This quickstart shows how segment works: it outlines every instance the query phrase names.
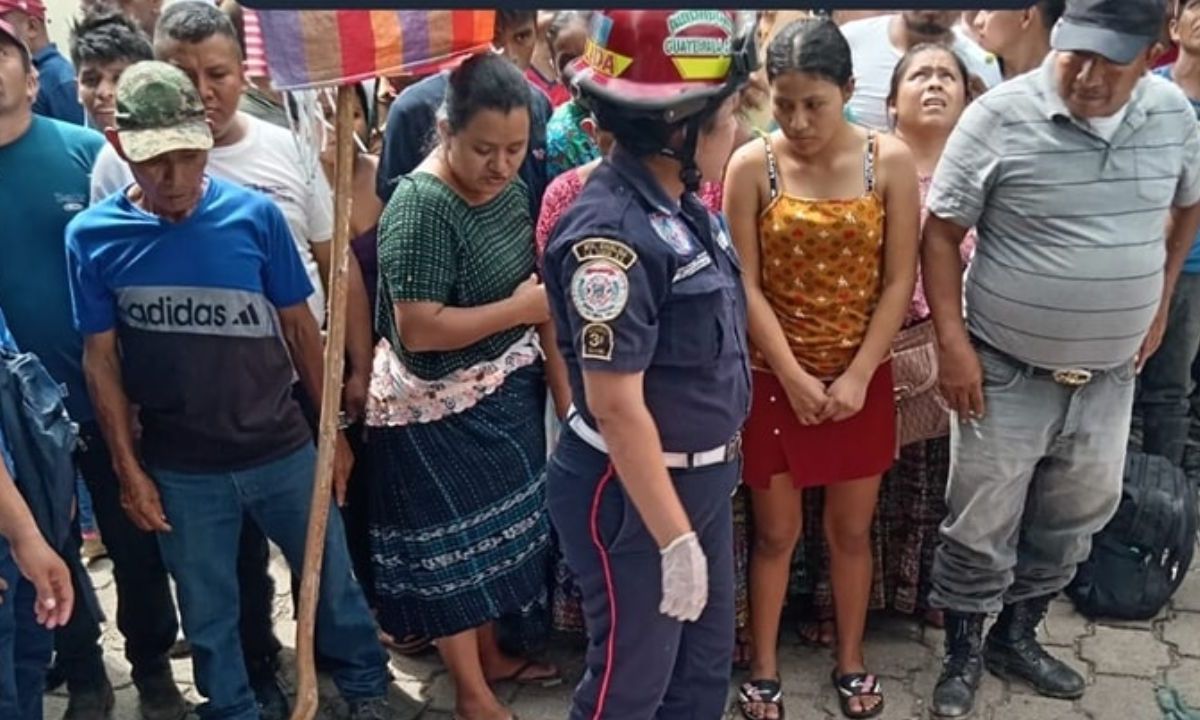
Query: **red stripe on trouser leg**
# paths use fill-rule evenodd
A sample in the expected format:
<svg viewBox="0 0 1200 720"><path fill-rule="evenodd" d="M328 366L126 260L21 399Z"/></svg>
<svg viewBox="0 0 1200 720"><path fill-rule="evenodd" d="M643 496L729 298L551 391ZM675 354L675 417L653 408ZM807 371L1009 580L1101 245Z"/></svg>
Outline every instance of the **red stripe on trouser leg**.
<svg viewBox="0 0 1200 720"><path fill-rule="evenodd" d="M600 537L598 520L601 496L614 474L614 466L610 463L596 487L590 511L590 530L593 543L598 553L601 563L609 607L610 625L606 651L605 670L600 686L593 720L601 720L613 671L615 647L615 637L617 629L617 609L614 584L607 551Z"/></svg>

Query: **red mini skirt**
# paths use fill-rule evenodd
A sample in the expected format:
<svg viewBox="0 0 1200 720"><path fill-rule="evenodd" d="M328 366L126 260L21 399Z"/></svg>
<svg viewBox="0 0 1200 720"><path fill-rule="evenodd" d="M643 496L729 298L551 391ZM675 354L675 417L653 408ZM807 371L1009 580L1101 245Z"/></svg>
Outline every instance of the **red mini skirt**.
<svg viewBox="0 0 1200 720"><path fill-rule="evenodd" d="M752 489L768 490L772 476L790 474L794 487L801 488L821 486L880 475L890 468L895 458L897 446L896 414L891 360L879 366L869 383L862 411L845 420L810 426L800 424L779 381L774 374L757 370L753 371L753 396L751 410L743 432L743 482Z"/></svg>

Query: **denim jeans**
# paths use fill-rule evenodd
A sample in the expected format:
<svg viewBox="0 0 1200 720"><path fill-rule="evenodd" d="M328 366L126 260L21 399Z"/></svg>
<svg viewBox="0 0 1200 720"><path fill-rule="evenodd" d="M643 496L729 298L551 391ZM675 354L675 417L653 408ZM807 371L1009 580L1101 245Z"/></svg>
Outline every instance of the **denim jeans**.
<svg viewBox="0 0 1200 720"><path fill-rule="evenodd" d="M111 455L96 422L86 422L80 428L81 447L75 459L91 493L93 508L112 562L117 594L116 624L125 640L125 652L135 683L170 671L168 653L177 636L176 608L165 567L154 534L137 529L120 505L120 484L112 468ZM280 647L270 624L273 587L268 572L268 544L254 523L245 523L239 553L238 574L242 597L242 646L253 677L272 676ZM98 642L101 617L78 602L70 623L56 631L57 662L72 690L94 689L105 684L105 671Z"/></svg>
<svg viewBox="0 0 1200 720"><path fill-rule="evenodd" d="M21 577L5 540L0 537L0 576L8 585L8 590L4 591L0 605L0 718L7 720L43 720L43 695L45 672L51 657L53 646L53 633L37 624L35 614L36 592L31 584Z"/></svg>
<svg viewBox="0 0 1200 720"><path fill-rule="evenodd" d="M209 701L198 710L202 719L256 720L259 715L249 684L239 641L239 600L236 567L243 516L247 514L282 551L293 571L299 573L303 560L316 455L314 446L308 444L291 454L258 467L235 472L196 474L152 469L171 531L157 535L165 563L176 581L183 626L192 647L196 687ZM352 571L340 515L336 508L330 508L317 615L316 649L326 661L342 696L350 701L384 696L388 680L386 656L378 640L376 626Z"/></svg>
<svg viewBox="0 0 1200 720"><path fill-rule="evenodd" d="M1092 536L1110 520L1119 504L1134 392L1134 362L1097 375L1087 384L1077 387L1065 386L993 349L976 344L982 370L985 415L975 422L951 422L951 464L946 495L948 514L940 529L941 541L935 553L930 600L932 607L977 613L997 612L1004 605L1058 593L1073 579L1077 565L1089 556Z"/></svg>
<svg viewBox="0 0 1200 720"><path fill-rule="evenodd" d="M1137 403L1143 423L1143 452L1165 456L1177 465L1182 465L1191 423L1191 395L1194 385L1192 370L1200 345L1200 274L1182 273L1179 278L1172 300L1162 344L1156 353L1149 359L1140 376Z"/></svg>

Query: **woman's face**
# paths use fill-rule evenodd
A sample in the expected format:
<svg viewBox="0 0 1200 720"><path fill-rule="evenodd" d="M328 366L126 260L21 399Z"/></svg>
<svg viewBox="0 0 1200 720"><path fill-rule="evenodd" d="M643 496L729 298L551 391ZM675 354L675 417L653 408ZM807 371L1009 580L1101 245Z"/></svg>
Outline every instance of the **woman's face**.
<svg viewBox="0 0 1200 720"><path fill-rule="evenodd" d="M697 164L705 180L711 182L721 182L730 156L734 148L737 126L737 122L735 113L737 98L736 94L725 100L718 110L708 130L701 133L697 140L696 151Z"/></svg>
<svg viewBox="0 0 1200 720"><path fill-rule="evenodd" d="M912 57L898 83L894 108L896 127L902 132L919 128L936 128L948 135L960 117L965 107L967 90L957 61L947 50L935 48L923 51Z"/></svg>
<svg viewBox="0 0 1200 720"><path fill-rule="evenodd" d="M336 157L336 102L323 96L320 103L325 123L326 138L322 148L322 158L331 161ZM367 147L368 133L366 118L361 103L355 102L353 107L354 131L357 138L358 152Z"/></svg>
<svg viewBox="0 0 1200 720"><path fill-rule="evenodd" d="M845 123L844 107L853 90L852 83L843 88L824 76L798 71L791 71L776 77L771 84L771 97L774 119L794 150L801 155L811 155L824 148Z"/></svg>
<svg viewBox="0 0 1200 720"><path fill-rule="evenodd" d="M494 109L479 110L456 133L451 133L448 123L442 121L439 125L448 163L453 174L464 190L478 200L490 198L502 191L516 176L526 156L530 124L529 112L525 107L519 107L506 112Z"/></svg>

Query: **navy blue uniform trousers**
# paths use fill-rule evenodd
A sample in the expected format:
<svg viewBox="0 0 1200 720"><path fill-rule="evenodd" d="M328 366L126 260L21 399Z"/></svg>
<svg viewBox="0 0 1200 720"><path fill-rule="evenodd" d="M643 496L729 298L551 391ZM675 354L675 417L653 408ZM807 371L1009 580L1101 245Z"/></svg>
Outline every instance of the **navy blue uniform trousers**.
<svg viewBox="0 0 1200 720"><path fill-rule="evenodd" d="M589 639L585 674L575 692L569 720L720 720L726 708L735 630L731 497L740 476L740 462L671 473L676 489L708 559L709 591L707 606L697 621L683 624L660 613L661 563L659 550L611 467L609 457L588 445L566 427L547 467L547 503L564 556L580 587Z"/></svg>

